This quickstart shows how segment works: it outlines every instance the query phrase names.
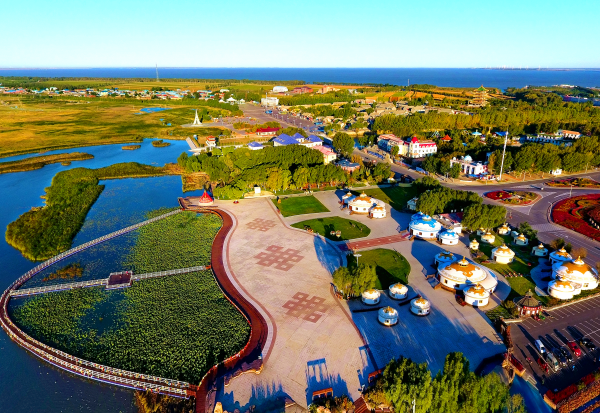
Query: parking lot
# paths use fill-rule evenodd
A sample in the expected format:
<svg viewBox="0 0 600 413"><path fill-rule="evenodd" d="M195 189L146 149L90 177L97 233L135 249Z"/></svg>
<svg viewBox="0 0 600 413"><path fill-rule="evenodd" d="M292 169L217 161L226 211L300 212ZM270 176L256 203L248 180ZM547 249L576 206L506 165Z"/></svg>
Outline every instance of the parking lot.
<svg viewBox="0 0 600 413"><path fill-rule="evenodd" d="M578 344L581 350L581 357L576 357L568 347L568 342L573 341L578 343L580 338L588 336L597 346L600 342L600 296L548 312L550 316L540 322L530 318L521 323L512 324L511 329L515 355L540 384L551 390L561 390L568 385L576 382L584 376L599 368L600 366L598 349L591 351L585 347ZM550 369L548 373L544 372L536 362L539 356L535 344L535 340L540 340L548 350L562 346L571 354L573 361L569 361L556 372ZM527 357L533 362L528 364Z"/></svg>

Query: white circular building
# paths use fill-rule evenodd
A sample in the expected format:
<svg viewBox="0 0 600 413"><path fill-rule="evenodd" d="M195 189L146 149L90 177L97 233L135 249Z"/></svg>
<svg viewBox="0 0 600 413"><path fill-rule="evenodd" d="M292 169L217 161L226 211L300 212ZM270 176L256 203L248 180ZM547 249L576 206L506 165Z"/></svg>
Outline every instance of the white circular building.
<svg viewBox="0 0 600 413"><path fill-rule="evenodd" d="M429 301L424 298L420 297L416 298L411 301L411 308L410 308L412 313L419 316L425 316L429 314L430 312L431 307Z"/></svg>
<svg viewBox="0 0 600 413"><path fill-rule="evenodd" d="M492 250L492 254L494 261L500 264L508 264L512 262L515 256L514 252L504 244L501 246L497 247Z"/></svg>
<svg viewBox="0 0 600 413"><path fill-rule="evenodd" d="M398 323L398 314L397 310L389 306L379 309L378 314L378 319L380 323L386 326L392 326Z"/></svg>
<svg viewBox="0 0 600 413"><path fill-rule="evenodd" d="M552 264L567 262L572 260L572 256L563 248L560 249L549 254L549 258L550 258Z"/></svg>
<svg viewBox="0 0 600 413"><path fill-rule="evenodd" d="M435 267L437 268L444 265L457 261L457 257L452 253L448 251L444 251L437 254L436 253L435 260Z"/></svg>
<svg viewBox="0 0 600 413"><path fill-rule="evenodd" d="M370 305L374 305L379 303L380 299L380 292L374 289L369 289L371 290L367 290L362 293L362 299L363 303Z"/></svg>
<svg viewBox="0 0 600 413"><path fill-rule="evenodd" d="M549 251L548 250L541 242L540 244L532 249L532 255L535 256L539 257L543 257L547 256Z"/></svg>
<svg viewBox="0 0 600 413"><path fill-rule="evenodd" d="M443 231L439 233L438 238L441 244L446 245L457 245L459 241L459 235L452 230L443 230Z"/></svg>
<svg viewBox="0 0 600 413"><path fill-rule="evenodd" d="M376 205L371 208L369 212L369 216L372 218L377 219L384 218L387 216L387 212L385 206L381 205Z"/></svg>
<svg viewBox="0 0 600 413"><path fill-rule="evenodd" d="M348 199L348 207L351 213L362 214L367 215L373 206L377 205L377 200L367 195L363 192L361 195L352 199Z"/></svg>
<svg viewBox="0 0 600 413"><path fill-rule="evenodd" d="M490 293L484 289L481 285L478 284L473 286L466 288L464 292L465 300L466 303L471 305L475 307L481 307L486 306L489 302Z"/></svg>
<svg viewBox="0 0 600 413"><path fill-rule="evenodd" d="M481 240L483 243L492 244L494 243L495 239L495 235L493 234L489 231L488 231L483 235L481 236Z"/></svg>
<svg viewBox="0 0 600 413"><path fill-rule="evenodd" d="M528 245L528 241L529 241L522 233L513 239L513 242L517 245L521 246L525 246Z"/></svg>
<svg viewBox="0 0 600 413"><path fill-rule="evenodd" d="M420 219L424 216L427 215L419 211L411 216L411 222L415 220L419 220Z"/></svg>
<svg viewBox="0 0 600 413"><path fill-rule="evenodd" d="M480 284L487 291L491 293L495 291L498 281L494 275L478 265L468 261L463 256L463 259L440 267L438 269L437 276L442 288L452 291L461 290L472 285Z"/></svg>
<svg viewBox="0 0 600 413"><path fill-rule="evenodd" d="M285 86L275 86L272 91L275 93L284 93L288 92L288 88Z"/></svg>
<svg viewBox="0 0 600 413"><path fill-rule="evenodd" d="M548 283L548 291L549 295L558 299L565 300L572 299L575 294L576 288L571 282L562 280L554 280Z"/></svg>
<svg viewBox="0 0 600 413"><path fill-rule="evenodd" d="M395 283L389 287L389 294L391 298L399 300L406 299L408 295L408 288L407 286L400 283Z"/></svg>
<svg viewBox="0 0 600 413"><path fill-rule="evenodd" d="M479 242L475 239L474 239L470 241L469 248L472 250L477 251L479 247Z"/></svg>
<svg viewBox="0 0 600 413"><path fill-rule="evenodd" d="M409 225L410 232L414 237L424 239L436 239L442 227L440 223L428 215L422 215L422 217L417 219L412 220Z"/></svg>
<svg viewBox="0 0 600 413"><path fill-rule="evenodd" d="M598 278L598 272L594 268L587 264L579 257L576 260L554 264L552 274L553 278L572 282L581 285L581 289L588 290L597 288L599 283Z"/></svg>
<svg viewBox="0 0 600 413"><path fill-rule="evenodd" d="M507 223L504 223L502 226L497 229L497 233L500 235L505 235L509 234L511 230Z"/></svg>

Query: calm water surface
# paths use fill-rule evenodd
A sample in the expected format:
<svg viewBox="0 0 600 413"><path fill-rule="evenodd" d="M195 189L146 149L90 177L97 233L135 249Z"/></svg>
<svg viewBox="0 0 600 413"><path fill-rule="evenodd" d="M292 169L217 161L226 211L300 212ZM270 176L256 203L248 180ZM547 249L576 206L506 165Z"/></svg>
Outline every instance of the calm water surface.
<svg viewBox="0 0 600 413"><path fill-rule="evenodd" d="M134 412L133 391L78 378L42 362L17 345L2 331L0 337L0 412ZM43 205L44 188L50 185L52 177L60 171L77 167L98 168L120 162L133 161L160 166L176 160L180 153L189 149L185 141L173 141L171 146L164 148L153 148L150 140L144 140L141 149L134 151L122 151L121 144L74 149L96 156L91 160L74 162L69 166L54 164L35 171L6 174L0 174L0 226L3 234L7 225L32 207ZM106 187L88 214L84 226L75 239L73 245L78 245L102 235L143 220L145 212L162 207L177 207L177 197L182 195L181 180L177 175L152 178L101 181ZM108 272L116 270L113 264L119 262L130 246L135 234L131 234L89 250L73 258L90 263L91 268L85 268L89 276L108 276ZM13 248L8 245L2 235L0 242L0 287L2 291L15 279L36 265L23 257ZM24 155L1 160L13 160L32 155ZM59 150L48 154L68 152L74 150ZM98 259L106 252L105 260Z"/></svg>

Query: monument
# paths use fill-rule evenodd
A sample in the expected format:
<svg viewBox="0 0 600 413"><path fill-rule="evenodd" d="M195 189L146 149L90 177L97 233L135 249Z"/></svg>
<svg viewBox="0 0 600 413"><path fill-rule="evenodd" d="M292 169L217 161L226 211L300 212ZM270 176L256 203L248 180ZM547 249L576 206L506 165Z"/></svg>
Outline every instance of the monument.
<svg viewBox="0 0 600 413"><path fill-rule="evenodd" d="M195 113L195 117L193 123L185 124L181 126L183 127L202 127L204 126L200 120L198 115L198 111L196 108Z"/></svg>

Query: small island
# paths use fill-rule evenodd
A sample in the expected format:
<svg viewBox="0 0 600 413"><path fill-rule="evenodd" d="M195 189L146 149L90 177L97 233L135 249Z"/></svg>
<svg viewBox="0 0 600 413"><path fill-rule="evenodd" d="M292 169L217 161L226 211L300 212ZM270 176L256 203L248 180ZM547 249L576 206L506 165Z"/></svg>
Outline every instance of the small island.
<svg viewBox="0 0 600 413"><path fill-rule="evenodd" d="M61 163L61 165L66 166L70 165L72 161L78 161L92 159L95 157L90 154L78 152L74 152L72 153L64 153L60 154L36 156L25 158L20 160L4 162L0 162L0 174L5 173L30 171L33 170L40 169L46 165L56 163Z"/></svg>
<svg viewBox="0 0 600 413"><path fill-rule="evenodd" d="M167 147L171 145L172 144L168 142L164 142L163 140L155 140L157 141L153 141L152 144L155 147Z"/></svg>
<svg viewBox="0 0 600 413"><path fill-rule="evenodd" d="M136 150L141 148L141 145L124 145L126 146L122 146L122 150Z"/></svg>

